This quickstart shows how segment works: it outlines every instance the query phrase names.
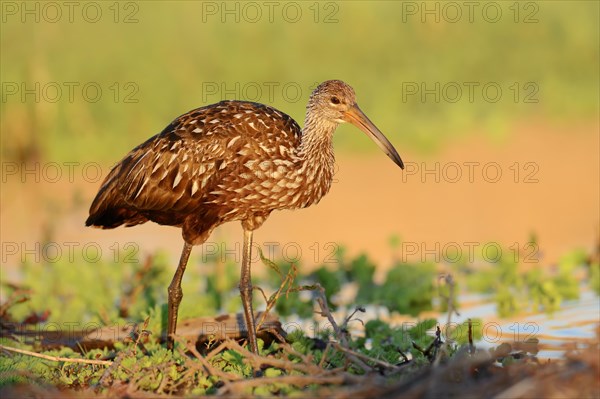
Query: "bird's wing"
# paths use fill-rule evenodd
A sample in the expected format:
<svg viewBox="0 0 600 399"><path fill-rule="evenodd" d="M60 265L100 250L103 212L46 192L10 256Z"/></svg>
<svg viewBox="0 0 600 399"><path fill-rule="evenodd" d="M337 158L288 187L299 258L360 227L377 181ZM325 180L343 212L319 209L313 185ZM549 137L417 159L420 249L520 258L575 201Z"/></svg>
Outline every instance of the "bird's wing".
<svg viewBox="0 0 600 399"><path fill-rule="evenodd" d="M139 210L154 211L181 211L190 210L199 205L199 201L209 188L219 176L219 167L225 154L225 150L219 140L207 146L200 140L194 140L189 137L171 133L160 135L150 142L137 148L130 154L129 167L124 169L120 188L126 203Z"/></svg>
<svg viewBox="0 0 600 399"><path fill-rule="evenodd" d="M189 212L202 205L202 199L227 177L246 175L252 172L247 165L249 159L267 160L274 156L290 155L268 150L274 146L288 141L298 144L300 137L300 129L293 119L269 107L257 104L241 102L223 102L215 105L191 111L179 117L161 133L136 148L122 161L123 165L120 174L120 190L126 203L139 210Z"/></svg>

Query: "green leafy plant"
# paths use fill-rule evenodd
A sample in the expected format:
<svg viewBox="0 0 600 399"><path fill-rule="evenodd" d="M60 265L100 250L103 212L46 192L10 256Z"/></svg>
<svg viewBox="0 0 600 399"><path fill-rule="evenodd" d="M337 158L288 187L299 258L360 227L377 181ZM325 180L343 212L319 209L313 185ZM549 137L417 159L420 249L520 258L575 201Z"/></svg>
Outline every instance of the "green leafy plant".
<svg viewBox="0 0 600 399"><path fill-rule="evenodd" d="M423 311L432 309L432 301L435 294L435 288L434 283L436 275L435 266L429 263L417 264L409 264L397 262L389 271L382 286L377 290L376 298L377 302L387 307L390 311L394 311L415 316Z"/></svg>
<svg viewBox="0 0 600 399"><path fill-rule="evenodd" d="M537 311L544 311L550 314L558 310L563 300L570 300L579 298L580 293L579 282L575 276L576 269L584 265L587 258L585 252L580 250L569 252L560 259L554 271L536 264L533 268L530 264L521 264L510 251L504 249L499 259L477 268L461 266L460 270L466 281L467 287L473 291L492 294L497 305L497 312L502 317L508 317L528 308Z"/></svg>

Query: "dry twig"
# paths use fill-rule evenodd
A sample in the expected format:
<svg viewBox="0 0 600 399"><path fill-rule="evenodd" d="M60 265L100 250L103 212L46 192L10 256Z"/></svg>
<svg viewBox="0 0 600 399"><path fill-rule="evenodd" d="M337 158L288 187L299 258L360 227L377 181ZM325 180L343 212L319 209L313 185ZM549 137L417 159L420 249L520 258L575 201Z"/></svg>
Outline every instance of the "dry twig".
<svg viewBox="0 0 600 399"><path fill-rule="evenodd" d="M346 373L341 374L331 375L287 375L279 377L267 377L243 380L234 382L228 387L221 390L218 394L231 393L238 394L249 388L270 384L290 384L301 388L313 384L324 385L329 384L333 385L356 384L364 383L365 378Z"/></svg>
<svg viewBox="0 0 600 399"><path fill-rule="evenodd" d="M81 363L85 364L104 365L111 365L113 361L97 360L85 359L73 358L69 358L46 355L26 350L11 347L0 344L0 349L8 351L22 354L47 360L58 362Z"/></svg>
<svg viewBox="0 0 600 399"><path fill-rule="evenodd" d="M324 317L326 317L330 323L338 340L341 345L341 347L348 348L347 332L338 326L327 304L324 288L317 284L317 290L318 295L316 299L321 310L317 313ZM347 359L363 370L366 373L373 369L354 355L344 351Z"/></svg>
<svg viewBox="0 0 600 399"><path fill-rule="evenodd" d="M370 362L384 368L393 370L395 371L401 368L397 366L379 359L374 358L354 351L350 349L346 348L342 346L338 343L332 342L332 346L338 350L356 357L368 362Z"/></svg>
<svg viewBox="0 0 600 399"><path fill-rule="evenodd" d="M446 331L451 325L451 319L454 312L459 315L454 306L454 291L455 285L452 274L442 274L439 279L443 280L449 288L448 296L445 298L447 301L447 314ZM440 363L442 354L448 354L448 338L443 343L440 351L437 352L433 363L436 368ZM440 334L440 340L441 338L441 332Z"/></svg>

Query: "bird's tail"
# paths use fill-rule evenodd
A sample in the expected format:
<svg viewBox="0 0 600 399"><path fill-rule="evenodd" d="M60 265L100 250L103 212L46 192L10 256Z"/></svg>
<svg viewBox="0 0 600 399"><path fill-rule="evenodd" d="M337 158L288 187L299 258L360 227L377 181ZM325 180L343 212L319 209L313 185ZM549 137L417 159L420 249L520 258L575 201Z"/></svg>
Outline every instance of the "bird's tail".
<svg viewBox="0 0 600 399"><path fill-rule="evenodd" d="M122 225L131 226L143 223L148 220L136 211L127 206L119 189L118 184L118 176L121 171L121 164L114 167L104 181L90 208L89 215L85 223L88 226L98 227L104 229L111 229Z"/></svg>

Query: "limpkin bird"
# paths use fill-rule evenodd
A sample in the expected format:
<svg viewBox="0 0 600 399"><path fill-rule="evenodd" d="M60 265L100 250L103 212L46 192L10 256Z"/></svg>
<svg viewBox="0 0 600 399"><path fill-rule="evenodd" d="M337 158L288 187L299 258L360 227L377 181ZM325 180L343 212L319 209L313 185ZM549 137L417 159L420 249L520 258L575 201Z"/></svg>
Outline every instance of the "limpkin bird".
<svg viewBox="0 0 600 399"><path fill-rule="evenodd" d="M402 169L404 164L394 147L360 109L356 103L354 89L340 80L330 80L319 85L310 95L303 129L288 115L267 105L244 101L224 101L193 110L178 117L160 133L133 149L109 172L92 204L86 225L109 229L123 225L132 226L150 221L182 228L184 244L177 270L168 288L168 313L167 346L172 350L179 305L183 296L181 283L192 247L204 243L216 226L229 221L241 221L244 235L240 290L249 342L252 352L257 353L256 329L252 306L251 257L253 232L263 224L273 210L303 208L317 203L330 189L334 172L333 133L340 123L349 122L361 129Z"/></svg>

